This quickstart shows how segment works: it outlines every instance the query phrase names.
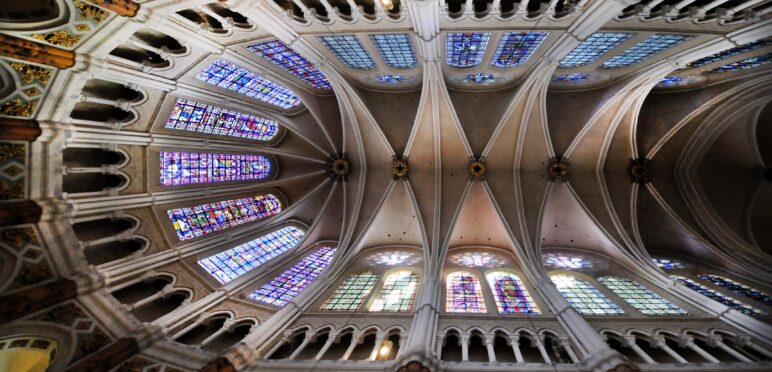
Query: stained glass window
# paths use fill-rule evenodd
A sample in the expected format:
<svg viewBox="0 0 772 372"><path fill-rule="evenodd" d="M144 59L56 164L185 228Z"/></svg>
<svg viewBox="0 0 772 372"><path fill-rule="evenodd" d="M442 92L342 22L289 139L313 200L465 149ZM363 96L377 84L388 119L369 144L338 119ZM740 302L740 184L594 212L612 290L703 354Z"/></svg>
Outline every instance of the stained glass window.
<svg viewBox="0 0 772 372"><path fill-rule="evenodd" d="M271 194L263 194L250 197L203 204L192 207L170 209L167 213L180 240L186 240L205 235L215 231L221 231L244 223L266 218L280 213L282 208L281 203L277 197Z"/></svg>
<svg viewBox="0 0 772 372"><path fill-rule="evenodd" d="M336 248L326 247L322 247L311 254L249 295L250 299L277 306L283 306L290 301L296 296L307 286L313 282L326 268L330 263L336 251Z"/></svg>
<svg viewBox="0 0 772 372"><path fill-rule="evenodd" d="M376 66L369 54L364 49L355 35L338 35L334 36L320 36L319 38L324 45L329 49L348 67L356 69L371 69Z"/></svg>
<svg viewBox="0 0 772 372"><path fill-rule="evenodd" d="M591 284L589 282L567 275L554 275L550 278L557 288L575 310L584 315L620 315L625 313L620 307L610 300Z"/></svg>
<svg viewBox="0 0 772 372"><path fill-rule="evenodd" d="M540 312L524 285L518 276L513 274L501 271L487 273L487 280L494 293L494 297L498 310L499 314L540 314Z"/></svg>
<svg viewBox="0 0 772 372"><path fill-rule="evenodd" d="M471 67L479 64L482 60L490 35L488 32L479 33L471 32L451 32L446 34L446 61L449 66L461 68Z"/></svg>
<svg viewBox="0 0 772 372"><path fill-rule="evenodd" d="M629 66L641 61L653 55L661 52L675 45L691 38L691 36L684 35L664 34L655 34L629 48L622 53L613 57L601 65L605 68L616 68Z"/></svg>
<svg viewBox="0 0 772 372"><path fill-rule="evenodd" d="M315 88L328 90L332 88L329 82L320 70L315 67L304 57L299 54L279 40L273 40L264 42L246 47L254 53L304 81Z"/></svg>
<svg viewBox="0 0 772 372"><path fill-rule="evenodd" d="M389 251L385 252L380 252L369 255L365 260L368 264L379 266L390 266L403 265L405 266L415 264L420 260L420 256L414 252L398 251Z"/></svg>
<svg viewBox="0 0 772 372"><path fill-rule="evenodd" d="M756 67L772 62L772 53L753 57L736 62L724 65L711 70L711 72L725 72L743 70L752 68Z"/></svg>
<svg viewBox="0 0 772 372"><path fill-rule="evenodd" d="M289 109L298 106L301 102L300 98L295 95L292 91L263 77L250 72L232 63L222 59L217 59L203 71L196 76L196 78L206 82L262 101L285 109Z"/></svg>
<svg viewBox="0 0 772 372"><path fill-rule="evenodd" d="M703 66L709 64L734 56L749 52L766 46L772 44L772 39L764 39L744 45L725 50L703 58L691 62L686 65L687 68L694 68Z"/></svg>
<svg viewBox="0 0 772 372"><path fill-rule="evenodd" d="M448 259L453 263L460 266L475 267L484 267L489 268L504 266L508 261L507 259L498 255L488 252L464 252L451 255Z"/></svg>
<svg viewBox="0 0 772 372"><path fill-rule="evenodd" d="M178 98L167 120L165 128L209 134L220 135L268 141L274 138L278 129L278 125L275 121L199 103L185 99Z"/></svg>
<svg viewBox="0 0 772 372"><path fill-rule="evenodd" d="M222 284L226 283L288 251L299 243L305 235L304 231L292 226L280 229L238 246L200 260L197 263Z"/></svg>
<svg viewBox="0 0 772 372"><path fill-rule="evenodd" d="M547 253L542 255L543 262L547 267L559 269L572 270L585 270L593 268L595 265L595 261L580 255L565 253Z"/></svg>
<svg viewBox="0 0 772 372"><path fill-rule="evenodd" d="M718 286L726 288L735 293L748 297L765 304L772 305L772 297L761 291L747 286L728 278L722 276L702 274L703 275L698 275L699 278L710 282Z"/></svg>
<svg viewBox="0 0 772 372"><path fill-rule="evenodd" d="M687 313L675 305L638 283L628 279L620 277L601 277L596 280L606 286L618 296L645 315L687 315Z"/></svg>
<svg viewBox="0 0 772 372"><path fill-rule="evenodd" d="M658 83L658 84L665 85L671 85L679 83L685 80L683 79L685 78L678 76L665 76L665 77L661 79Z"/></svg>
<svg viewBox="0 0 772 372"><path fill-rule="evenodd" d="M409 35L404 32L399 34L371 34L370 39L376 47L387 65L395 68L404 69L415 67L417 62Z"/></svg>
<svg viewBox="0 0 772 372"><path fill-rule="evenodd" d="M492 61L492 65L498 67L507 67L516 66L525 63L539 46L549 33L547 32L505 32L501 39Z"/></svg>
<svg viewBox="0 0 772 372"><path fill-rule="evenodd" d="M324 304L320 309L324 311L356 311L365 300L368 294L370 293L376 282L378 277L371 272L365 272L348 277L344 282Z"/></svg>
<svg viewBox="0 0 772 372"><path fill-rule="evenodd" d="M404 81L405 80L405 76L404 75L394 74L384 74L382 75L378 75L377 74L376 79L380 82L388 84L396 84Z"/></svg>
<svg viewBox="0 0 772 372"><path fill-rule="evenodd" d="M679 261L670 259L660 258L652 258L653 263L664 270L680 269L683 269L685 266Z"/></svg>
<svg viewBox="0 0 772 372"><path fill-rule="evenodd" d="M406 312L411 310L418 283L418 277L413 273L405 271L401 271L390 274L385 280L378 297L371 306L369 311L374 312Z"/></svg>
<svg viewBox="0 0 772 372"><path fill-rule="evenodd" d="M620 44L632 36L630 33L594 33L574 49L565 57L561 61L559 66L564 68L581 66L592 62Z"/></svg>
<svg viewBox="0 0 772 372"><path fill-rule="evenodd" d="M203 153L185 152L160 152L160 184L165 186L174 185L184 185L191 184L264 179L269 176L271 169L271 162L267 157L260 155Z"/></svg>
<svg viewBox="0 0 772 372"><path fill-rule="evenodd" d="M755 316L766 314L760 310L745 304L735 299L708 288L690 279L679 276L671 276L671 278L677 280L689 288L705 296L725 305L748 315Z"/></svg>
<svg viewBox="0 0 772 372"><path fill-rule="evenodd" d="M447 280L446 311L450 313L483 313L487 312L483 296L480 283L477 277L470 273L464 272L455 272L448 275Z"/></svg>
<svg viewBox="0 0 772 372"><path fill-rule="evenodd" d="M588 79L588 77L586 74L578 73L575 73L571 74L562 74L558 75L555 79L557 81L579 81Z"/></svg>
<svg viewBox="0 0 772 372"><path fill-rule="evenodd" d="M469 74L465 76L464 82L469 83L482 84L490 82L495 80L495 78L493 74L485 73L478 73L476 74Z"/></svg>

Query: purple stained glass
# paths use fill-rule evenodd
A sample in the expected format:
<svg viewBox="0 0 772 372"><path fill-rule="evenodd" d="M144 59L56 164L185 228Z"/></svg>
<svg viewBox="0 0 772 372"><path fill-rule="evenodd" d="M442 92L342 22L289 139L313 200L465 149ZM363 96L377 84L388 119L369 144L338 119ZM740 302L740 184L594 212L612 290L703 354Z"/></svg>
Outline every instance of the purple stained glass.
<svg viewBox="0 0 772 372"><path fill-rule="evenodd" d="M479 33L471 32L451 32L446 34L446 63L450 66L460 68L468 68L479 64L482 60L490 35L488 32Z"/></svg>
<svg viewBox="0 0 772 372"><path fill-rule="evenodd" d="M271 162L267 157L259 155L179 152L160 152L160 177L161 185L166 186L234 181L267 179L271 172Z"/></svg>
<svg viewBox="0 0 772 372"><path fill-rule="evenodd" d="M279 40L274 40L251 45L246 48L270 62L304 81L308 84L318 89L328 90L332 88L329 82L320 70L311 64L306 58L299 54Z"/></svg>
<svg viewBox="0 0 772 372"><path fill-rule="evenodd" d="M222 284L229 282L236 278L286 252L297 245L305 237L305 232L295 227L290 226L272 232L238 246L200 260L197 263Z"/></svg>
<svg viewBox="0 0 772 372"><path fill-rule="evenodd" d="M476 276L466 272L456 272L448 275L447 282L446 311L450 313L483 313L487 312L483 296L480 283Z"/></svg>
<svg viewBox="0 0 772 372"><path fill-rule="evenodd" d="M248 71L232 63L222 59L217 59L203 71L196 76L197 79L262 101L286 109L290 109L299 105L302 101L292 91L263 77Z"/></svg>
<svg viewBox="0 0 772 372"><path fill-rule="evenodd" d="M313 282L329 265L336 252L336 248L326 247L322 247L311 254L249 295L250 299L277 306L283 306L290 301L296 296L307 286Z"/></svg>
<svg viewBox="0 0 772 372"><path fill-rule="evenodd" d="M506 32L501 39L492 61L492 65L498 67L508 67L520 65L526 62L529 58L539 46L549 33L547 32Z"/></svg>
<svg viewBox="0 0 772 372"><path fill-rule="evenodd" d="M494 297L498 310L499 314L540 314L539 310L519 277L516 275L501 271L488 273L487 278L488 282L494 293Z"/></svg>
<svg viewBox="0 0 772 372"><path fill-rule="evenodd" d="M167 120L165 128L210 134L252 139L264 141L268 141L274 138L278 130L278 125L275 121L196 102L178 97Z"/></svg>
<svg viewBox="0 0 772 372"><path fill-rule="evenodd" d="M187 240L208 234L215 231L221 231L241 224L266 218L280 213L282 209L281 203L277 197L272 194L262 194L250 197L203 204L197 206L171 209L167 213L180 240Z"/></svg>

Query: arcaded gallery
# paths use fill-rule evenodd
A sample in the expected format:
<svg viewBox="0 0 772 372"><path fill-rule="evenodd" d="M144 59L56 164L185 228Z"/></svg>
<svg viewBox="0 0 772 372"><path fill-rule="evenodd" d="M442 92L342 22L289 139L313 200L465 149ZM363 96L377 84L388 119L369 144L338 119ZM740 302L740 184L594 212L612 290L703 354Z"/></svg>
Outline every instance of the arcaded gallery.
<svg viewBox="0 0 772 372"><path fill-rule="evenodd" d="M772 0L0 0L0 372L503 372L772 371Z"/></svg>

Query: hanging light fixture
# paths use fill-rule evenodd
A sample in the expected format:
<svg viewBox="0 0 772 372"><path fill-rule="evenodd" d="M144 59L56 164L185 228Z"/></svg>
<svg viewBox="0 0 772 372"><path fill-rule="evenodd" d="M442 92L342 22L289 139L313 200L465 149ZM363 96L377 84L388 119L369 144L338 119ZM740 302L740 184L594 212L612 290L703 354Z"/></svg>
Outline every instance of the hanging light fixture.
<svg viewBox="0 0 772 372"><path fill-rule="evenodd" d="M393 346L393 342L389 340L385 340L382 344L381 348L379 350L379 354L382 358L386 358L389 354Z"/></svg>
<svg viewBox="0 0 772 372"><path fill-rule="evenodd" d="M391 10L394 8L394 4L392 0L379 0L385 10Z"/></svg>

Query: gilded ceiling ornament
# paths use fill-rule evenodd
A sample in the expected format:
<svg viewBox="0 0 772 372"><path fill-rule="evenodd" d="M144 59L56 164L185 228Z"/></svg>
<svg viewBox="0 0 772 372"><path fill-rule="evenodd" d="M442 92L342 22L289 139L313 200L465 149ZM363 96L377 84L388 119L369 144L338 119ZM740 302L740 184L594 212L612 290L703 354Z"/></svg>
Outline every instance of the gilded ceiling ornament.
<svg viewBox="0 0 772 372"><path fill-rule="evenodd" d="M570 163L566 160L562 158L552 158L548 169L551 181L557 181L566 182L570 179L570 174L568 170L568 166Z"/></svg>
<svg viewBox="0 0 772 372"><path fill-rule="evenodd" d="M24 161L26 154L25 144L7 143L0 143L0 162L4 162L9 160L13 160Z"/></svg>
<svg viewBox="0 0 772 372"><path fill-rule="evenodd" d="M36 107L37 102L33 101L28 102L24 102L19 98L14 99L14 100L6 102L0 109L0 114L10 116L31 117Z"/></svg>
<svg viewBox="0 0 772 372"><path fill-rule="evenodd" d="M351 166L350 162L346 158L344 154L339 154L331 157L333 161L329 162L330 166L329 171L334 178L343 179L350 172Z"/></svg>
<svg viewBox="0 0 772 372"><path fill-rule="evenodd" d="M40 90L34 87L29 88L23 90L23 91L26 95L30 97L34 97L38 96L41 92Z"/></svg>
<svg viewBox="0 0 772 372"><path fill-rule="evenodd" d="M484 177L484 176L486 172L486 166L483 161L479 160L475 160L473 158L469 165L469 169L470 173L473 177Z"/></svg>
<svg viewBox="0 0 772 372"><path fill-rule="evenodd" d="M20 72L22 80L26 83L32 83L36 80L43 85L47 85L50 81L51 77L53 73L53 70L48 69L37 66L19 62L11 62L11 67Z"/></svg>
<svg viewBox="0 0 772 372"><path fill-rule="evenodd" d="M32 228L28 227L24 227L20 228L12 228L0 230L0 242L12 246L10 247L18 248L20 252L29 244L37 245L38 243L37 236Z"/></svg>
<svg viewBox="0 0 772 372"><path fill-rule="evenodd" d="M632 182L637 183L642 185L650 182L648 175L648 167L649 161L645 158L632 159L628 169L632 178Z"/></svg>
<svg viewBox="0 0 772 372"><path fill-rule="evenodd" d="M395 156L392 163L392 170L395 179L404 178L407 176L408 170L408 166L407 159L400 158Z"/></svg>
<svg viewBox="0 0 772 372"><path fill-rule="evenodd" d="M24 190L24 183L13 183L4 181L0 181L0 200L6 200L23 199L25 195Z"/></svg>
<svg viewBox="0 0 772 372"><path fill-rule="evenodd" d="M74 0L73 4L79 11L82 18L89 20L97 24L99 24L105 20L110 16L110 13L92 5L90 5L78 0Z"/></svg>
<svg viewBox="0 0 772 372"><path fill-rule="evenodd" d="M90 31L90 26L89 28L88 24L82 23L80 24L76 24L74 27L77 31L82 32L86 32Z"/></svg>
<svg viewBox="0 0 772 372"><path fill-rule="evenodd" d="M50 43L54 45L66 47L70 48L74 46L81 38L81 36L69 34L66 30L61 30L50 33L44 34L32 34L31 36L36 39Z"/></svg>

